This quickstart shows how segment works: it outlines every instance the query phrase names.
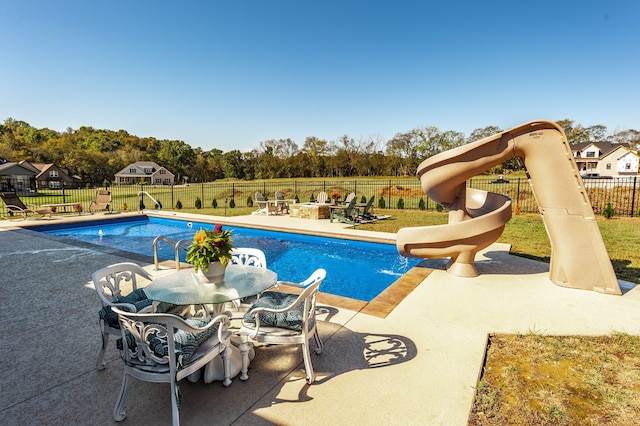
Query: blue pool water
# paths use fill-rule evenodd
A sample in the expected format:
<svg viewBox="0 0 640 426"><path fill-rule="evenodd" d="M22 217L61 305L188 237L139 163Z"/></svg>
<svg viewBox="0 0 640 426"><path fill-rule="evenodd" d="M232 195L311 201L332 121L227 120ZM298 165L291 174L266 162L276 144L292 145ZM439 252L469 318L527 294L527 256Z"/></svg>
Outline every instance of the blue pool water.
<svg viewBox="0 0 640 426"><path fill-rule="evenodd" d="M329 238L254 229L250 228L225 226L225 230L231 228L235 247L252 247L262 249L266 256L268 268L277 272L280 280L299 282L304 280L317 268L327 269L327 277L319 289L323 292L369 302L421 260L408 259L399 255L394 245ZM141 216L140 219L122 221L111 220L93 225L79 224L68 227L50 226L38 229L49 234L69 237L89 243L116 248L149 256L153 255L152 243L157 236L162 235L173 241L184 239L191 241L199 228L212 229L213 224ZM158 246L159 259L173 260L175 256L173 245L161 242ZM185 252L180 250L183 262Z"/></svg>

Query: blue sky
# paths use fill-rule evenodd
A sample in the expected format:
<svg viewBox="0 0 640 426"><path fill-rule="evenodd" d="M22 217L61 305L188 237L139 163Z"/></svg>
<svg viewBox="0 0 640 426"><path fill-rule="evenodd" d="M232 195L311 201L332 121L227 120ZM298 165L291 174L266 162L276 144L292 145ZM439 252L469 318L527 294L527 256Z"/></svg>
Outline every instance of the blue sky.
<svg viewBox="0 0 640 426"><path fill-rule="evenodd" d="M534 119L570 119L585 126L603 124L610 131L640 128L640 2L636 0L580 1L516 1L236 0L230 1L94 0L0 0L0 39L2 55L0 70L0 121L12 118L59 131L82 126L126 131L137 136L182 140L194 148L249 151L268 139L290 138L301 147L308 136L335 141L338 137L391 139L394 134L426 126L469 134L474 129L494 125L506 129Z"/></svg>

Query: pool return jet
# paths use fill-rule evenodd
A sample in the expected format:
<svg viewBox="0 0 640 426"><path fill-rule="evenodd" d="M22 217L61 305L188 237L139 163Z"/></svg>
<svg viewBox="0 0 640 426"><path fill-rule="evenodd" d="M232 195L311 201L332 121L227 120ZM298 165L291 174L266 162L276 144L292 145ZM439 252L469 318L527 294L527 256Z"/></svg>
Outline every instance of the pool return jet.
<svg viewBox="0 0 640 426"><path fill-rule="evenodd" d="M451 257L446 270L455 276L474 277L478 275L474 262L476 253L496 241L502 233L505 225L511 218L511 200L503 195L465 187L467 180L515 156L523 158L533 193L539 207L551 244L550 279L555 284L571 288L591 290L603 293L620 295L621 291L606 249L580 174L563 130L557 124L547 121L533 121L481 140L440 153L425 160L418 167L417 174L426 195L449 210L449 223L444 225L402 228L397 233L397 247L400 254L406 257L431 258Z"/></svg>

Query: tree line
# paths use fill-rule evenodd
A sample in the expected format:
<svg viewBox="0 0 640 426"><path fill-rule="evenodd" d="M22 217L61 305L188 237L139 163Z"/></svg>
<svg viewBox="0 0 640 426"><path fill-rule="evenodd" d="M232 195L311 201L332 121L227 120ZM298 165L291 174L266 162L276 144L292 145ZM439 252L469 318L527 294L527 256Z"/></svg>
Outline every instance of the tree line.
<svg viewBox="0 0 640 426"><path fill-rule="evenodd" d="M378 137L353 138L345 135L335 140L325 140L313 136L307 137L301 147L291 139L264 140L257 147L247 152L235 150L225 152L216 148L206 151L198 147L194 148L180 140L161 140L151 137L139 137L122 130L95 129L87 126L60 132L44 128L38 129L23 121L7 118L0 127L0 159L16 162L24 160L37 163L56 164L90 184L97 185L113 180L114 175L129 164L138 161L154 161L174 173L178 182L210 182L226 178L242 180L309 177L406 176L413 175L421 161L440 152L499 133L504 130L494 125L473 130L469 136L454 130L442 131L433 125L397 133L387 142ZM564 130L570 143L595 142L627 143L634 149L640 149L640 132L635 130L608 132L604 125L586 127L569 119L556 121ZM491 171L499 173L520 168L516 160L510 160Z"/></svg>

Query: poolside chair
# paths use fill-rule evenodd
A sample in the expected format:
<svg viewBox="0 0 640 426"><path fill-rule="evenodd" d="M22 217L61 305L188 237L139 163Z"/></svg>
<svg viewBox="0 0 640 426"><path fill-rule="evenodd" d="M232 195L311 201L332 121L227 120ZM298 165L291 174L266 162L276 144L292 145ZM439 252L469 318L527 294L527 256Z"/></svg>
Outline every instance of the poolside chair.
<svg viewBox="0 0 640 426"><path fill-rule="evenodd" d="M358 215L356 219L358 222L363 223L378 220L372 213L373 201L374 203L375 197L373 194L369 199L362 211Z"/></svg>
<svg viewBox="0 0 640 426"><path fill-rule="evenodd" d="M253 215L266 214L267 214L267 201L264 197L262 193L258 191L256 191L254 196L256 204L258 205L258 210L252 213Z"/></svg>
<svg viewBox="0 0 640 426"><path fill-rule="evenodd" d="M351 201L352 199L356 197L356 196L355 192L350 192L345 199L343 204L348 205Z"/></svg>
<svg viewBox="0 0 640 426"><path fill-rule="evenodd" d="M49 207L39 207L31 204L25 205L20 199L15 192L0 192L0 196L9 211L9 216L13 216L15 214L21 214L25 220L29 214L39 214L43 217L48 215L50 219L53 212Z"/></svg>
<svg viewBox="0 0 640 426"><path fill-rule="evenodd" d="M357 220L358 214L356 207L357 200L355 196L348 205L344 206L330 206L330 222L333 222L334 218L342 222L352 224Z"/></svg>
<svg viewBox="0 0 640 426"><path fill-rule="evenodd" d="M315 341L317 354L322 353L323 345L316 328L316 298L320 285L326 276L326 271L318 268L307 280L298 284L286 283L298 286L304 289L299 295L270 291L264 292L260 298L254 303L244 315L240 332L241 336L251 342L282 345L287 344L302 345L307 384L313 384L315 377L310 355L309 340L313 337ZM248 365L248 360L244 359L242 365ZM243 357L248 356L247 352L243 353Z"/></svg>
<svg viewBox="0 0 640 426"><path fill-rule="evenodd" d="M90 204L89 209L92 215L95 211L106 210L108 214L112 212L112 207L111 205L112 201L111 192L107 190L97 190L95 198Z"/></svg>
<svg viewBox="0 0 640 426"><path fill-rule="evenodd" d="M262 250L255 248L240 248L236 247L231 250L231 259L230 264L259 267L263 268L267 268L266 256ZM241 299L237 299L232 301L237 310L240 308L241 303Z"/></svg>
<svg viewBox="0 0 640 426"><path fill-rule="evenodd" d="M120 328L117 316L111 308L116 307L132 312L151 310L153 301L146 296L143 289L138 288L138 279L143 278L151 281L151 276L141 267L135 263L123 262L104 267L93 273L92 278L95 289L103 307L99 312L99 321L102 337L102 346L95 366L99 370L105 369L104 357L110 335L121 336ZM122 286L126 282L130 283L131 291L124 294Z"/></svg>
<svg viewBox="0 0 640 426"><path fill-rule="evenodd" d="M284 197L281 192L277 192L275 193L276 199L276 208L279 214L289 214L289 205L285 198Z"/></svg>
<svg viewBox="0 0 640 426"><path fill-rule="evenodd" d="M329 199L329 197L327 193L323 191L319 193L318 194L316 201L318 203L323 204L327 204Z"/></svg>
<svg viewBox="0 0 640 426"><path fill-rule="evenodd" d="M149 382L170 384L171 398L172 424L179 425L180 409L178 382L182 379L195 373L199 374L199 370L204 368L204 383L212 381L209 377L213 368L213 360L220 355L223 363L223 386L231 385L229 358L230 333L228 329L230 322L228 312L213 318L184 318L171 314L131 313L114 307L113 310L118 316L122 336L117 342L124 362L124 370L122 386L114 408L113 416L117 422L125 419L124 403L128 388L130 377Z"/></svg>

